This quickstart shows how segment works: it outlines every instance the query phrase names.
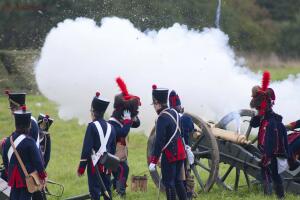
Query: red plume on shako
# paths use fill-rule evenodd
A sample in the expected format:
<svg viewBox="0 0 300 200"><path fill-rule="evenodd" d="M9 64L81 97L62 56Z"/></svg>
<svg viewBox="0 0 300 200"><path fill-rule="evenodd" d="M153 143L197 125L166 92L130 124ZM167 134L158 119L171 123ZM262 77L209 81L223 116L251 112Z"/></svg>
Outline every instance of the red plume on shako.
<svg viewBox="0 0 300 200"><path fill-rule="evenodd" d="M252 99L250 103L250 106L259 110L259 115L263 116L268 108L270 107L270 108L274 105L275 97L275 93L272 88L269 88L270 81L271 77L270 72L266 71L263 74L262 81L262 85L260 86L257 85L252 88Z"/></svg>
<svg viewBox="0 0 300 200"><path fill-rule="evenodd" d="M114 99L114 109L117 111L123 112L123 110L129 110L132 114L133 116L137 115L138 112L138 108L141 104L140 99L138 96L133 95L128 92L127 86L124 81L121 77L117 77L116 80L116 82L121 92L121 93L116 95Z"/></svg>
<svg viewBox="0 0 300 200"><path fill-rule="evenodd" d="M262 85L261 89L264 97L263 96L263 100L262 100L259 112L259 113L262 117L265 113L267 106L267 96L266 92L270 82L270 73L267 71L266 70L263 74Z"/></svg>

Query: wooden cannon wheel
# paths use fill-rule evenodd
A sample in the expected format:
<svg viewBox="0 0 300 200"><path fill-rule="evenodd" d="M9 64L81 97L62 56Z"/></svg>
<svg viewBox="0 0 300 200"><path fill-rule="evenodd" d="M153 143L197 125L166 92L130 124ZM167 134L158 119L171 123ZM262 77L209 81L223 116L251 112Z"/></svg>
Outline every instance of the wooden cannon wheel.
<svg viewBox="0 0 300 200"><path fill-rule="evenodd" d="M215 127L220 128L225 130L229 130L237 132L237 134L241 134L245 136L247 140L251 141L249 145L239 145L245 148L249 152L258 157L260 157L260 152L254 144L257 140L257 135L251 135L252 128L250 125L250 120L256 113L252 110L247 109L243 109L236 112L232 112L223 117L216 125ZM221 167L224 170L220 170L216 181L218 185L230 190L235 189L233 190L238 190L240 182L241 176L241 170L244 175L244 182L246 182L247 186L250 187L251 181L251 177L244 170L232 165L226 164L222 164ZM228 176L235 170L235 178L232 180L227 180ZM220 154L220 163L226 163L226 156L225 158ZM236 124L236 127L233 127L232 124Z"/></svg>
<svg viewBox="0 0 300 200"><path fill-rule="evenodd" d="M194 115L186 113L191 117L194 123L195 127L199 133L199 137L194 138L193 135L190 135L191 143L192 150L195 156L195 162L192 168L195 178L195 180L198 184L201 191L208 192L212 187L215 182L216 178L218 174L219 164L219 153L218 146L216 140L214 136L211 132L210 129L204 121L200 118ZM155 126L152 130L148 139L147 150L147 162L149 166L149 158L154 144L155 138ZM160 178L159 166L156 171L150 173L152 179L158 188L160 182ZM161 182L160 189L165 190L163 185Z"/></svg>

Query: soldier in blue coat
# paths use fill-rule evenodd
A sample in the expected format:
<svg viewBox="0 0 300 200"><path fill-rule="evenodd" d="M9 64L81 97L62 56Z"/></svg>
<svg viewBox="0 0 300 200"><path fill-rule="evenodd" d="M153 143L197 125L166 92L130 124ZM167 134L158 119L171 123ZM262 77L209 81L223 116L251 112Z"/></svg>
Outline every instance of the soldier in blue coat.
<svg viewBox="0 0 300 200"><path fill-rule="evenodd" d="M24 106L25 104L26 97L26 93L20 92L22 93L11 93L10 91L6 90L5 93L7 94L10 108L12 114L15 112L13 111L19 110L21 106ZM29 136L31 136L34 140L35 141L38 148L39 148L39 130L38 125L36 120L32 115L31 118L31 124L29 132Z"/></svg>
<svg viewBox="0 0 300 200"><path fill-rule="evenodd" d="M39 133L40 145L40 149L41 149L44 161L44 164L45 168L46 168L50 160L51 150L51 139L49 129L51 125L52 125L54 120L48 115L43 114L39 114L38 119Z"/></svg>
<svg viewBox="0 0 300 200"><path fill-rule="evenodd" d="M181 102L179 97L177 93L173 90L172 90L169 95L169 107L176 110L179 114L180 118L180 124L181 134L182 138L184 138L186 152L188 157L189 157L185 163L185 170L186 179L184 182L187 192L187 197L188 199L192 199L196 194L194 192L194 179L192 175L191 174L191 169L190 164L191 166L194 162L194 156L191 150L190 143L190 135L191 137L194 131L194 124L192 118L188 115L184 113L184 109L181 105Z"/></svg>
<svg viewBox="0 0 300 200"><path fill-rule="evenodd" d="M282 117L274 112L272 108L275 100L275 94L273 89L265 87L255 86L252 90L252 99L250 103L251 108L255 108L258 112L258 115L257 115L251 119L250 124L253 127L259 127L258 138L258 147L262 154L261 163L261 171L263 183L264 191L265 195L272 195L272 180L276 195L280 199L284 199L284 190L283 186L282 179L278 172L278 164L277 158L289 158L289 151L287 139L287 134L286 129L282 122Z"/></svg>
<svg viewBox="0 0 300 200"><path fill-rule="evenodd" d="M53 119L50 118L49 115L40 114L38 117L39 135L39 145L45 169L46 169L50 159L51 147L51 140L49 131L49 128L53 122ZM33 193L32 200L39 200L41 199L45 200L47 199L46 194L44 190L40 191Z"/></svg>
<svg viewBox="0 0 300 200"><path fill-rule="evenodd" d="M126 85L122 79L119 76L116 81L122 93L116 95L114 101L114 110L109 122L116 130L116 155L120 160L119 169L115 172L113 172L114 177L113 184L115 188L118 195L123 198L126 194L127 181L129 173L129 168L127 159L128 155L127 142L128 144L128 136L131 128L136 128L140 126L140 121L138 117L138 110L140 105L141 105L139 97L133 95L128 93Z"/></svg>
<svg viewBox="0 0 300 200"><path fill-rule="evenodd" d="M111 170L107 169L102 165L98 162L94 165L92 160L91 155L106 147L106 151L112 154L116 153L115 152L115 139L116 135L113 127L103 119L104 114L109 104L109 101L102 99L99 92L97 92L95 97L93 98L91 106L91 112L92 122L89 123L87 127L83 143L81 157L77 172L78 176L82 176L87 168L89 190L92 200L99 200L101 195L106 199L110 199L104 195L103 190L100 185L99 180L96 173L97 167L100 172L101 177L108 192L111 198ZM103 146L101 143L97 125L97 123L102 130L105 136L110 133L106 146Z"/></svg>
<svg viewBox="0 0 300 200"><path fill-rule="evenodd" d="M169 109L167 105L168 99L168 89L158 88L154 84L152 87L152 96L154 108L158 115L158 118L156 122L156 135L150 159L149 170L151 172L156 170L156 166L161 155L161 163L162 183L164 184L167 198L169 200L176 200L176 192L179 200L186 200L187 198L186 190L183 183L184 175L184 162L186 158L185 147L183 143L179 128L180 119L179 115L177 111L173 109Z"/></svg>
<svg viewBox="0 0 300 200"><path fill-rule="evenodd" d="M25 106L20 110L14 112L16 130L11 136L15 144L17 150L29 174L36 170L43 185L45 182L46 174L39 151L34 140L28 136L31 119L31 113L27 111ZM25 176L23 171L12 149L10 141L10 137L8 137L5 142L3 151L3 155L2 155L8 178L8 184L11 188L10 199L13 200L31 200L32 194L28 192L25 180Z"/></svg>

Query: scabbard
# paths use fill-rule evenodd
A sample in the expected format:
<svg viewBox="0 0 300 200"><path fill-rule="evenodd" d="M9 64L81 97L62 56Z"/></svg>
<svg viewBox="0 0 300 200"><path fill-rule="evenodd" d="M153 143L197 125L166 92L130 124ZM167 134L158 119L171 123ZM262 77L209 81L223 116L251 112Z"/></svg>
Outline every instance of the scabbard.
<svg viewBox="0 0 300 200"><path fill-rule="evenodd" d="M100 185L101 189L106 196L110 199L110 196L105 186L101 176L97 165L95 166L96 174L97 175Z"/></svg>

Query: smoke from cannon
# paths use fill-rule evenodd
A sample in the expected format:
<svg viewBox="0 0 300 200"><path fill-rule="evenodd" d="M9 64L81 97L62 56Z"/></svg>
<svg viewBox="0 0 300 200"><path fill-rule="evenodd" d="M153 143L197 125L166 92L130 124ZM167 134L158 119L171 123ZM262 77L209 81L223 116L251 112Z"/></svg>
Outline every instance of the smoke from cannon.
<svg viewBox="0 0 300 200"><path fill-rule="evenodd" d="M41 52L41 56L36 65L36 78L40 91L48 98L58 104L60 117L64 119L78 118L80 123L87 123L90 119L89 114L90 102L95 91L100 91L102 95L112 101L115 94L119 92L114 79L119 76L123 77L131 91L141 97L142 105L140 111L143 128L148 130L153 124L155 117L155 113L151 105L151 85L154 83L160 86L175 89L179 93L186 111L191 111L203 118L215 121L229 112L243 108L248 108L251 95L251 87L259 81L260 76L237 63L233 49L228 45L228 36L217 28L206 28L202 30L190 30L184 25L175 24L171 27L158 30L150 30L142 32L136 28L128 20L113 17L102 19L100 27L93 20L84 18L70 19L60 23L49 32ZM277 99L274 109L283 115L285 122L299 118L300 108L297 104L300 100L300 76L281 81L272 83L271 87L275 89ZM111 114L113 102L107 114Z"/></svg>

